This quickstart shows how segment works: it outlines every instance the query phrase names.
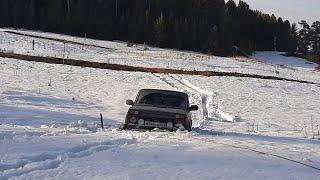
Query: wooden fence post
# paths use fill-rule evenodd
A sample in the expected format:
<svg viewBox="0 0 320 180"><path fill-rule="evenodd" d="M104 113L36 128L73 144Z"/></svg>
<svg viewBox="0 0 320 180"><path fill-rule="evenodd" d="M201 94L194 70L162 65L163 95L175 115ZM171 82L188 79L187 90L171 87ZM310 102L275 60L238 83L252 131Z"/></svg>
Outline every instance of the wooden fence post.
<svg viewBox="0 0 320 180"><path fill-rule="evenodd" d="M103 118L102 113L100 113L101 125L102 129L104 129Z"/></svg>

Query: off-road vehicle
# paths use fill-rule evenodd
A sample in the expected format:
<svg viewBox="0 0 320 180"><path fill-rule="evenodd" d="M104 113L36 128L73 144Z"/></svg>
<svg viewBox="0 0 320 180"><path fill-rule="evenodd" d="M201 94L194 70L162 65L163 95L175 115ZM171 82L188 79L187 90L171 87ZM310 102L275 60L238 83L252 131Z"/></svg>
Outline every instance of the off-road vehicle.
<svg viewBox="0 0 320 180"><path fill-rule="evenodd" d="M142 128L153 129L155 128L172 130L183 129L191 131L192 127L191 111L195 111L198 110L198 106L195 105L189 106L189 99L187 94L182 92L164 90L150 89L143 89L139 91L135 101L129 100L125 101L127 105L131 105L127 113L124 126L125 129L138 128Z"/></svg>

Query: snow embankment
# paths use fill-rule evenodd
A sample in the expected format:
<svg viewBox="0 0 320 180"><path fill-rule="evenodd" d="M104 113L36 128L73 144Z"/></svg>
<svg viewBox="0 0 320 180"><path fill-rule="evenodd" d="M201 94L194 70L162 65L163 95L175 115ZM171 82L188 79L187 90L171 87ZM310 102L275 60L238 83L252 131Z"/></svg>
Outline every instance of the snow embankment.
<svg viewBox="0 0 320 180"><path fill-rule="evenodd" d="M316 64L301 58L296 57L292 57L284 56L285 53L279 52L263 51L265 52L256 52L252 55L255 59L269 63L280 65L283 65L288 67L299 68L307 69L311 70L315 70L319 65Z"/></svg>

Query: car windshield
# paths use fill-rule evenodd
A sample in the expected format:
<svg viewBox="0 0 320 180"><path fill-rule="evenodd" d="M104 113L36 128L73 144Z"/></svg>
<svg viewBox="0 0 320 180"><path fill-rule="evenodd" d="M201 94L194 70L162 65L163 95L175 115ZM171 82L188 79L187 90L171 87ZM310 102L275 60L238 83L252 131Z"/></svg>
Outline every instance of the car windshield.
<svg viewBox="0 0 320 180"><path fill-rule="evenodd" d="M187 107L187 102L185 97L180 95L171 93L172 94L161 93L158 92L154 93L142 94L142 95L138 100L138 104L143 105L151 105L156 107L167 108L182 109L186 109Z"/></svg>

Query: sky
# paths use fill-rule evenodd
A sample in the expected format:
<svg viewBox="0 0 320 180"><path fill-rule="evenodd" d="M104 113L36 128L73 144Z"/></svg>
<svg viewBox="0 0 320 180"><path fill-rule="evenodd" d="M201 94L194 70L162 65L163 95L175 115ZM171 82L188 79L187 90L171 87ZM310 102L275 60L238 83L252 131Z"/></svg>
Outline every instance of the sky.
<svg viewBox="0 0 320 180"><path fill-rule="evenodd" d="M243 0L246 2L250 5L250 8L254 10L258 10L264 13L273 14L275 14L275 16L280 17L285 20L289 20L292 24L294 22L296 23L302 20L305 20L310 24L315 21L320 21L320 0ZM239 0L235 0L235 2L239 3Z"/></svg>

